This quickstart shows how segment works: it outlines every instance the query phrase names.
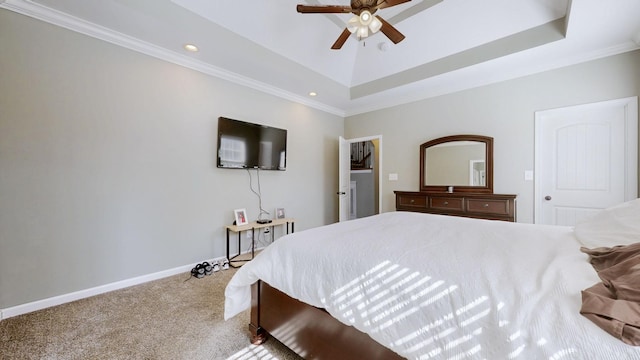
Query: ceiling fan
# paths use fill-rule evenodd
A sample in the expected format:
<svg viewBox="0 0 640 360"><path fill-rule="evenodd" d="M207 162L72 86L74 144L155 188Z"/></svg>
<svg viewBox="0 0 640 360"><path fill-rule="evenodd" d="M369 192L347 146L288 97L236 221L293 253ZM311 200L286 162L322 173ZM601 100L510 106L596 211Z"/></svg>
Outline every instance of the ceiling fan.
<svg viewBox="0 0 640 360"><path fill-rule="evenodd" d="M360 40L367 37L371 34L381 31L396 45L406 37L385 20L378 16L373 15L377 10L390 7L411 1L412 0L351 0L351 6L329 5L297 5L297 12L302 13L353 13L355 16L348 21L347 27L338 38L331 48L337 50L341 48L351 34L355 33L359 41Z"/></svg>

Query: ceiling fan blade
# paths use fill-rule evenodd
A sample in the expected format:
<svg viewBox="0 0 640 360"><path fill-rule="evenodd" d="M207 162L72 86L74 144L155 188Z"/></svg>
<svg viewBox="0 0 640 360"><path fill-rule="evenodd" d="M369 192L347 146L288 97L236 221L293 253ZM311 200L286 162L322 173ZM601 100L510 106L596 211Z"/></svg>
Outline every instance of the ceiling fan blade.
<svg viewBox="0 0 640 360"><path fill-rule="evenodd" d="M405 36L389 23L379 16L376 16L380 21L382 24L382 26L380 30L381 31L395 44L399 43L401 41L405 38Z"/></svg>
<svg viewBox="0 0 640 360"><path fill-rule="evenodd" d="M296 8L299 13L352 13L352 8L348 6L328 5L313 6L307 5L298 4Z"/></svg>
<svg viewBox="0 0 640 360"><path fill-rule="evenodd" d="M381 9L394 6L411 1L412 0L380 0L379 4L375 7L378 9Z"/></svg>
<svg viewBox="0 0 640 360"><path fill-rule="evenodd" d="M331 49L335 50L339 50L344 44L351 34L351 33L347 27L341 34L331 48Z"/></svg>

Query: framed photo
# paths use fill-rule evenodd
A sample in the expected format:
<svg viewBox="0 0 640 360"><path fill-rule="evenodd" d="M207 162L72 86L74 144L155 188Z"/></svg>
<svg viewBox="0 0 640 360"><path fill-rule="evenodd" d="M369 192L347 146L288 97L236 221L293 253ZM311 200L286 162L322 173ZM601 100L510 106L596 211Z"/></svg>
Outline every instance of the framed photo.
<svg viewBox="0 0 640 360"><path fill-rule="evenodd" d="M276 217L277 219L281 219L285 218L285 209L283 208L276 208Z"/></svg>
<svg viewBox="0 0 640 360"><path fill-rule="evenodd" d="M235 210L234 211L235 221L237 226L239 226L248 224L248 219L246 211L246 209L237 209Z"/></svg>

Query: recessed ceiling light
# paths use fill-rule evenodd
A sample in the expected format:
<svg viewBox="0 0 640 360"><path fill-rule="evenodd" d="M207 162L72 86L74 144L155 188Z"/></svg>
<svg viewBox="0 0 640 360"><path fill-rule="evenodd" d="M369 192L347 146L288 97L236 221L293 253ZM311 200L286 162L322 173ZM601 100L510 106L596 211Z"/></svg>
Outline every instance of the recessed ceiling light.
<svg viewBox="0 0 640 360"><path fill-rule="evenodd" d="M184 47L185 50L192 52L196 52L198 51L198 47L196 45L190 44L185 44Z"/></svg>
<svg viewBox="0 0 640 360"><path fill-rule="evenodd" d="M309 96L313 96L311 97L317 96L317 93L312 91L310 93L309 91Z"/></svg>

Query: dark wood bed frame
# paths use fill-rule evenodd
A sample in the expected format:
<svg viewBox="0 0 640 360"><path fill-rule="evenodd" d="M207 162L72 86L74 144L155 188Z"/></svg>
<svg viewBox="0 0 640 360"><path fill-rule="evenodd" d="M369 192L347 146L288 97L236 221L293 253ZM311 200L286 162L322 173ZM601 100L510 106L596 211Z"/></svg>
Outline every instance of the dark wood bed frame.
<svg viewBox="0 0 640 360"><path fill-rule="evenodd" d="M251 314L249 328L251 332L251 343L260 344L266 341L269 335L273 337L301 356L306 359L348 360L357 359L386 360L395 360L404 359L394 352L376 342L367 335L354 328L340 322L323 309L314 307L290 297L262 281L258 281L251 288L252 298Z"/></svg>

